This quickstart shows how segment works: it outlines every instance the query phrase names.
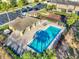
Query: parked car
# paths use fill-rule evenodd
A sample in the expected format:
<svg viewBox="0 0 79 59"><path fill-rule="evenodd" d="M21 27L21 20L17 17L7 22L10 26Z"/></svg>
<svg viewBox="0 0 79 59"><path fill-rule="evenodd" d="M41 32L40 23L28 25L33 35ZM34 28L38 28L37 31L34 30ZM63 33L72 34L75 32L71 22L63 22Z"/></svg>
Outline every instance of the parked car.
<svg viewBox="0 0 79 59"><path fill-rule="evenodd" d="M28 11L32 11L34 9L30 6L26 7Z"/></svg>
<svg viewBox="0 0 79 59"><path fill-rule="evenodd" d="M44 4L40 3L38 3L35 7L34 5L34 10L39 10L43 8L44 8Z"/></svg>
<svg viewBox="0 0 79 59"><path fill-rule="evenodd" d="M32 11L34 9L30 6L22 8L22 15L25 16L27 12Z"/></svg>
<svg viewBox="0 0 79 59"><path fill-rule="evenodd" d="M25 16L28 11L27 8L22 8L21 12L22 10L22 15Z"/></svg>

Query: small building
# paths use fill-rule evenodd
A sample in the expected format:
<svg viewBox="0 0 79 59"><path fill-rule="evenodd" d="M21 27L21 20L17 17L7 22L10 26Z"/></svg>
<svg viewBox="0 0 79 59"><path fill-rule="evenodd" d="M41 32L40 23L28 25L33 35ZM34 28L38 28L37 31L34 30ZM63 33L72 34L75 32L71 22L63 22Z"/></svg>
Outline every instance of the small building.
<svg viewBox="0 0 79 59"><path fill-rule="evenodd" d="M62 11L64 8L65 12L72 13L70 12L74 13L79 10L79 8L77 8L79 5L79 0L47 0L48 2L52 4L56 4L57 8L57 11Z"/></svg>
<svg viewBox="0 0 79 59"><path fill-rule="evenodd" d="M18 54L16 55L21 56L26 49L27 44L27 40L22 38L23 36L24 29L25 31L28 27L28 30L32 28L30 27L34 27L34 24L40 20L38 19L36 19L28 16L27 18L27 16L24 18L18 18L10 22L12 23L8 24L10 25L10 27L13 31L11 35L9 36L5 42L5 45L11 48L11 50L13 50L15 54Z"/></svg>

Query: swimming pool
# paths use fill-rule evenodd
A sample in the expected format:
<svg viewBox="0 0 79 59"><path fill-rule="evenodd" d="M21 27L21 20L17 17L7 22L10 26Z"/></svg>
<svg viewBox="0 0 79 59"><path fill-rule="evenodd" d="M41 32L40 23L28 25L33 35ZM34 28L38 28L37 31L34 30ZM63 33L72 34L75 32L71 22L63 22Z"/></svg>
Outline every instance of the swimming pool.
<svg viewBox="0 0 79 59"><path fill-rule="evenodd" d="M48 28L44 30L40 30L36 32L33 38L33 40L28 46L34 50L39 53L41 53L47 49L49 45L50 45L57 35L57 33L58 35L61 30L60 28L53 26L49 26Z"/></svg>

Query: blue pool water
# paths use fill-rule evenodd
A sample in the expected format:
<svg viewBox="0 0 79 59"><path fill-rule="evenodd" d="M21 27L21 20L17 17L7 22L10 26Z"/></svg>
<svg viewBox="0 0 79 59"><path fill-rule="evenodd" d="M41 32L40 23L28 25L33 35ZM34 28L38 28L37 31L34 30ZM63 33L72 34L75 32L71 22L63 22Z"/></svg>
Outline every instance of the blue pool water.
<svg viewBox="0 0 79 59"><path fill-rule="evenodd" d="M46 30L40 30L36 32L33 38L33 40L28 46L34 50L39 53L41 53L46 50L51 43L57 35L61 30L61 29L53 26L49 26Z"/></svg>

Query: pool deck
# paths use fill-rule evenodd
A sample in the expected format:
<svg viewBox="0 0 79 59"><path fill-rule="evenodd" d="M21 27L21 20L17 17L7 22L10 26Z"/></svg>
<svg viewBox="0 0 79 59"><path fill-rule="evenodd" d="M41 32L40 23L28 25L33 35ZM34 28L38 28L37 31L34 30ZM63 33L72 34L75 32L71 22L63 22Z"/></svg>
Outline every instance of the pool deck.
<svg viewBox="0 0 79 59"><path fill-rule="evenodd" d="M31 42L32 42L34 34L35 34L35 32L41 29L45 29L50 26L54 26L62 29L65 27L60 26L56 23L52 23L54 22L50 23L46 25L45 26L41 24L36 26L37 27L32 27L30 31L26 30L26 31L23 37L22 38L22 39L26 39L27 41L27 45ZM48 47L52 48L50 47L53 43Z"/></svg>

